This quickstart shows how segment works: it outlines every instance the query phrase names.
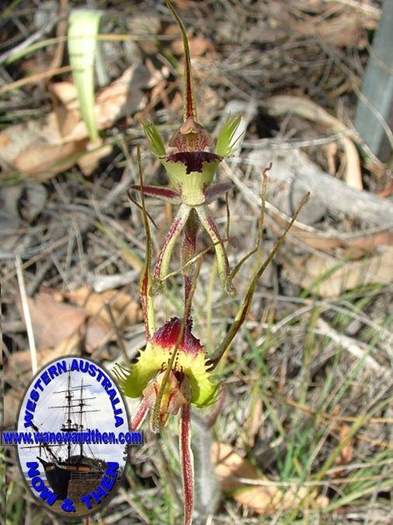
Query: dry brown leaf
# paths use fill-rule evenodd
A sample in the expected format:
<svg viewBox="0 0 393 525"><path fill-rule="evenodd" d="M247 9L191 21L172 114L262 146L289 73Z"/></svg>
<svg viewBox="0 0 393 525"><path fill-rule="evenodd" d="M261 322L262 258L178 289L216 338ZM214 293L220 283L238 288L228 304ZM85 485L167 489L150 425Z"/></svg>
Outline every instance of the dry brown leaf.
<svg viewBox="0 0 393 525"><path fill-rule="evenodd" d="M87 316L87 312L77 306L62 303L56 300L56 292L48 290L48 291L38 293L33 299L29 298L28 301L34 334L38 348L55 348L64 341L79 333L83 326Z"/></svg>
<svg viewBox="0 0 393 525"><path fill-rule="evenodd" d="M110 290L100 293L94 293L89 287L85 286L73 291L62 293L52 290L38 293L33 299L29 299L29 305L35 338L40 352L39 356L40 364L44 364L46 357L45 352L47 348L51 356L49 359L54 359L58 353L68 354L77 348L83 338L86 350L90 353L110 339L114 339L116 335L113 328L111 319L105 305L109 304L118 329L139 322L143 318L140 306L127 293L116 290Z"/></svg>
<svg viewBox="0 0 393 525"><path fill-rule="evenodd" d="M79 141L60 145L39 144L35 143L27 149L15 159L13 165L15 169L22 173L27 175L36 180L43 181L60 172L65 171L74 165L80 157L85 149L86 141Z"/></svg>
<svg viewBox="0 0 393 525"><path fill-rule="evenodd" d="M143 318L140 306L127 293L116 290L109 290L102 293L94 293L86 286L70 292L62 293L55 290L48 290L40 292L32 299L28 299L30 312L37 348L38 367L41 367L56 358L79 353L82 342L87 352L92 352L110 339L114 339L116 335L105 304L109 304L118 329L139 322ZM12 387L17 383L27 384L31 377L31 357L30 350L11 353L5 368L5 379Z"/></svg>
<svg viewBox="0 0 393 525"><path fill-rule="evenodd" d="M86 127L79 114L75 88L71 82L59 82L51 85L51 91L59 99L54 110L44 118L8 127L0 135L1 152L0 157L0 163L4 169L17 170L23 174L38 180L45 180L56 174L66 170L77 162L85 151L88 140L88 135ZM142 107L145 99L142 89L149 83L150 76L145 66L137 65L127 69L121 76L97 95L95 109L98 129L102 130L111 127L119 118L134 113ZM84 168L88 174L94 167L93 160L98 161L98 151L94 160L89 152L87 159L81 161ZM100 154L104 155L105 150L100 149Z"/></svg>
<svg viewBox="0 0 393 525"><path fill-rule="evenodd" d="M341 464L347 464L351 462L353 458L353 443L350 437L351 431L351 427L346 424L342 424L339 431L339 442L344 445L341 450L340 455L337 459L336 463Z"/></svg>
<svg viewBox="0 0 393 525"><path fill-rule="evenodd" d="M325 508L329 501L326 497L318 495L316 490L311 490L306 487L293 487L282 489L276 484L260 474L255 467L241 456L229 445L215 442L212 448L212 458L215 465L215 471L224 491L229 492L235 500L257 514L268 515L280 511L290 510L306 501L309 507L318 508ZM247 485L241 478L254 481L254 486ZM257 481L261 485L256 485Z"/></svg>
<svg viewBox="0 0 393 525"><path fill-rule="evenodd" d="M255 443L256 437L261 427L263 420L263 404L261 398L253 393L253 395L251 403L250 412L245 425L246 435L247 442L248 446L253 447Z"/></svg>
<svg viewBox="0 0 393 525"><path fill-rule="evenodd" d="M85 348L87 352L92 352L97 348L107 342L109 338L114 339L116 336L109 313L105 305L109 305L117 327L120 329L124 327L141 321L143 317L141 307L129 295L124 292L117 290L108 290L101 293L93 292L91 288L86 285L76 290L64 293L64 298L83 308L88 318L86 326L85 343Z"/></svg>
<svg viewBox="0 0 393 525"><path fill-rule="evenodd" d="M78 164L82 171L85 176L90 176L98 166L100 161L111 153L113 148L112 144L103 144L101 138L98 142L93 144L89 143L86 149L89 151L79 158Z"/></svg>
<svg viewBox="0 0 393 525"><path fill-rule="evenodd" d="M71 336L66 338L59 343L55 348L51 348L43 349L39 352L38 361L39 366L43 366L52 360L62 356L71 355L75 354L80 353L80 348L82 336L82 331Z"/></svg>
<svg viewBox="0 0 393 525"><path fill-rule="evenodd" d="M261 476L253 465L247 461L229 445L224 443L216 442L212 444L212 459L215 465L215 473L219 480L224 491L231 491L239 487L239 478L256 479L260 478Z"/></svg>
<svg viewBox="0 0 393 525"><path fill-rule="evenodd" d="M115 336L111 324L100 317L89 317L86 327L86 331L84 343L85 343L85 350L90 353L94 352L98 348L107 342L111 338L113 339Z"/></svg>
<svg viewBox="0 0 393 525"><path fill-rule="evenodd" d="M89 316L98 316L107 323L111 325L111 320L104 304L109 304L111 308L118 327L125 325L134 324L142 320L142 312L138 303L125 292L117 290L108 290L101 293L93 292L91 288L86 286L65 293L64 297L68 300L82 307Z"/></svg>
<svg viewBox="0 0 393 525"><path fill-rule="evenodd" d="M336 47L344 47L349 46L359 48L366 46L368 42L367 35L367 30L376 29L380 16L381 10L368 2L343 2L327 2L323 0L296 0L296 6L293 12L281 9L283 18L292 31L313 39L321 39L325 45Z"/></svg>
<svg viewBox="0 0 393 525"><path fill-rule="evenodd" d="M346 291L362 285L373 284L390 284L393 280L393 247L384 247L378 254L358 260L343 262L327 255L314 254L305 256L301 256L292 254L290 258L283 260L285 277L294 283L323 297L335 297Z"/></svg>
<svg viewBox="0 0 393 525"><path fill-rule="evenodd" d="M181 11L183 11L189 9L192 4L192 1L188 0L177 0L176 5L177 8Z"/></svg>

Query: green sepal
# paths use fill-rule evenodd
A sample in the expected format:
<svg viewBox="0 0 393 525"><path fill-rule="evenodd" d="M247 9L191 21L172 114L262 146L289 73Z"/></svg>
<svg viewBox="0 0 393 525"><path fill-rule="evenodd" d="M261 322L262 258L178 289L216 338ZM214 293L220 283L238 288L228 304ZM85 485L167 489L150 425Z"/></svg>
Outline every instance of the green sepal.
<svg viewBox="0 0 393 525"><path fill-rule="evenodd" d="M149 221L147 212L145 206L145 202L143 188L143 173L141 161L140 149L138 145L137 150L137 158L141 193L141 207L146 238L146 253L144 265L140 280L139 288L145 325L146 335L148 338L155 332L155 314L153 300L151 292L152 280L151 268L152 256L152 241Z"/></svg>
<svg viewBox="0 0 393 525"><path fill-rule="evenodd" d="M149 142L150 149L152 153L158 157L162 157L165 156L165 146L162 138L159 132L156 127L153 123L149 121L144 121L143 126L144 132Z"/></svg>
<svg viewBox="0 0 393 525"><path fill-rule="evenodd" d="M215 153L223 157L227 157L232 155L239 140L241 136L236 133L241 122L241 115L235 116L230 116L223 125L220 130L218 136L215 149Z"/></svg>
<svg viewBox="0 0 393 525"><path fill-rule="evenodd" d="M230 346L234 338L239 331L245 320L251 304L257 285L258 281L276 254L283 243L288 232L296 220L301 210L306 203L310 195L309 192L303 196L303 198L289 223L286 226L284 231L276 241L267 257L259 264L249 282L247 290L233 321L224 338L214 353L209 359L210 363L209 370L213 370Z"/></svg>

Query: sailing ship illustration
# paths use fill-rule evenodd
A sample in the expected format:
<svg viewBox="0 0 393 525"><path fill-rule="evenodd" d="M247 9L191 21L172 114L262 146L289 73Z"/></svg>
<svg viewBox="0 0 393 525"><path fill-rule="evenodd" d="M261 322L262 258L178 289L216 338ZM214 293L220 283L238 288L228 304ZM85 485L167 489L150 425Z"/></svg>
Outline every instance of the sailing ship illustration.
<svg viewBox="0 0 393 525"><path fill-rule="evenodd" d="M91 490L99 484L106 468L106 462L95 457L89 445L81 443L74 444L70 441L63 445L40 444L37 458L43 466L48 483L59 499L79 496L87 491ZM93 408L86 402L96 397L85 397L85 391L90 385L83 384L83 378L79 386L72 386L71 375L69 371L67 379L67 388L53 393L60 394L65 394L65 404L47 407L55 410L65 409L65 419L59 430L64 433L81 432L86 430L84 415L89 412L99 412L100 410ZM33 423L33 429L38 432L38 427ZM63 453L66 446L65 456L59 455ZM46 458L41 457L45 451Z"/></svg>

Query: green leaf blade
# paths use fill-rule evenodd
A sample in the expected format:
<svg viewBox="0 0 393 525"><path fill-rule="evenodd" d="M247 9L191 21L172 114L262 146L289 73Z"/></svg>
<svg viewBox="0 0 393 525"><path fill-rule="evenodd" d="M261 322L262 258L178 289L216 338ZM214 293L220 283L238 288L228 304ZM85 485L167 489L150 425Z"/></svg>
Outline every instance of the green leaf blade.
<svg viewBox="0 0 393 525"><path fill-rule="evenodd" d="M74 82L76 88L81 115L87 129L91 141L94 142L99 139L95 113L95 97L94 74L94 67L97 54L97 38L100 22L103 12L91 9L75 9L71 11L69 19L69 29L67 39L68 49Z"/></svg>

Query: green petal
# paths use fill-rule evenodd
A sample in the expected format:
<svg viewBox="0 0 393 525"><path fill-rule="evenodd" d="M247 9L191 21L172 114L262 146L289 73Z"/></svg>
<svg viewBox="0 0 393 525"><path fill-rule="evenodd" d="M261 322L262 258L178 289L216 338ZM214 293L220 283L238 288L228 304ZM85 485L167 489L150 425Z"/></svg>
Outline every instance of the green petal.
<svg viewBox="0 0 393 525"><path fill-rule="evenodd" d="M225 157L232 155L234 151L235 147L241 136L237 132L239 126L241 121L241 115L229 117L223 125L219 132L215 149L215 153L220 156Z"/></svg>
<svg viewBox="0 0 393 525"><path fill-rule="evenodd" d="M152 122L146 121L143 124L143 128L146 136L149 142L150 149L155 156L161 157L165 155L165 148L164 143L160 134L155 126Z"/></svg>
<svg viewBox="0 0 393 525"><path fill-rule="evenodd" d="M113 371L118 380L121 390L127 397L136 398L141 397L144 390L150 380L161 370L162 364L167 362L169 355L167 350L161 349L148 343L145 349L141 351L140 355L137 362L129 366L125 365L120 365Z"/></svg>

